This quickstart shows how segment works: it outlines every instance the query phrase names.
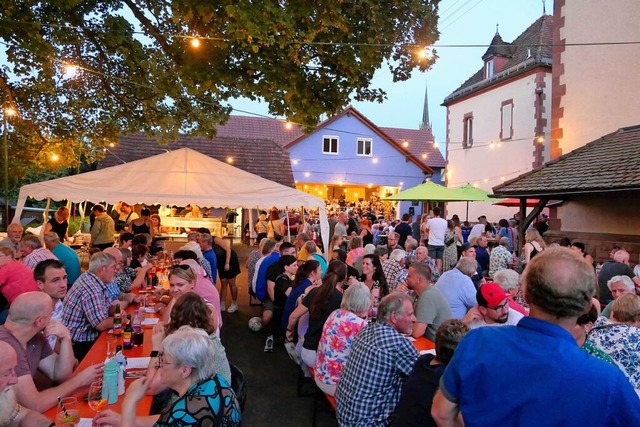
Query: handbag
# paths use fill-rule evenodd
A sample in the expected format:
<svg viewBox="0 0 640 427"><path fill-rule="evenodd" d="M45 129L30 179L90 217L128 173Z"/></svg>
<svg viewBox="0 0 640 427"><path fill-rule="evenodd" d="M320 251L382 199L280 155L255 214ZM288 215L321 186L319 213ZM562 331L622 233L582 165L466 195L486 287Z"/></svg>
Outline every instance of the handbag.
<svg viewBox="0 0 640 427"><path fill-rule="evenodd" d="M444 242L446 246L448 246L454 243L455 239L454 237L450 237L449 239L445 240L445 242Z"/></svg>
<svg viewBox="0 0 640 427"><path fill-rule="evenodd" d="M272 227L274 236L274 240L278 242L282 240L283 238L283 236L277 232L274 226L272 221L270 221L270 223Z"/></svg>

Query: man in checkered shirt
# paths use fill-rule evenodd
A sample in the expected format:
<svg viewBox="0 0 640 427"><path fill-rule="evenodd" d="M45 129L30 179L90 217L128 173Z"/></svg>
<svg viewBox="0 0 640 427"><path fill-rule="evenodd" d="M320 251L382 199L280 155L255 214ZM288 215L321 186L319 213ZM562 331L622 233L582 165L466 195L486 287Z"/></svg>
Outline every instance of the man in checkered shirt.
<svg viewBox="0 0 640 427"><path fill-rule="evenodd" d="M337 404L337 419L341 427L387 426L392 422L403 386L418 357L418 352L404 334L410 334L416 320L411 298L403 293L393 293L382 299L378 309L377 321L369 324L359 332L353 343L349 357L343 369L335 396Z"/></svg>
<svg viewBox="0 0 640 427"><path fill-rule="evenodd" d="M71 333L75 358L82 360L102 332L113 327L113 317L110 317L111 298L106 286L113 281L117 265L116 259L108 253L101 252L93 255L90 260L88 271L82 274L76 281L65 298L62 315L62 321Z"/></svg>

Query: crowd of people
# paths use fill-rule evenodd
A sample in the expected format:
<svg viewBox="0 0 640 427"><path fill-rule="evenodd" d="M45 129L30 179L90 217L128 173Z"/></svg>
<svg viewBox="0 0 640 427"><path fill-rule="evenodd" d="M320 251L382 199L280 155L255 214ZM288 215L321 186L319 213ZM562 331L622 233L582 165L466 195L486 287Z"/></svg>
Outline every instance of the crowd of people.
<svg viewBox="0 0 640 427"><path fill-rule="evenodd" d="M140 297L131 292L144 285L147 273L158 259L175 264L168 274L169 291L156 290L154 307L161 319L153 330L153 350L147 376L129 386L120 414L107 410L100 412L93 425L173 425L217 421L226 426L240 425L241 417L240 405L231 386L231 367L219 337L227 289L231 294L231 304L226 311L232 313L237 310L237 287L234 280L241 271L237 255L227 242L211 235L207 228L188 234L188 243L174 253L157 248L152 258L152 227L143 208L139 219L122 207L128 221L122 227L119 239L114 238L115 222L99 204L93 208L95 219L92 229L91 254L86 271L82 272L77 252L60 242L67 237L65 224L44 228L44 242L36 235L24 235L20 224L11 224L6 240L0 241L0 292L5 301L0 329L0 358L5 368L0 376L0 425L50 426L52 422L39 415L57 404L59 398L67 396L103 377L103 363L95 364L76 373L76 366L86 357L101 334L114 328L114 319L130 305L140 304ZM136 406L141 397L148 393L171 398L159 406L161 411L147 417L136 417ZM52 222L65 218L56 212ZM121 316L122 327L127 323L126 316ZM221 284L220 293L215 284L218 278ZM170 388L177 397L166 393ZM199 405L190 404L196 398Z"/></svg>
<svg viewBox="0 0 640 427"><path fill-rule="evenodd" d="M556 393L565 394L562 381L553 384L547 371L564 378L585 375L576 385L567 386L568 396L585 394L582 381L611 384L599 394L597 409L591 408L576 426L591 418L608 425L631 425L640 421L640 296L636 295L638 280L629 266L629 253L619 248L598 270L581 242L544 243L537 226L527 229L521 251L517 239L517 221L501 220L495 228L482 217L474 227L444 217L437 206L431 215L414 222L408 213L397 224L384 227L386 245L372 231L370 243L363 243L369 235L368 218L358 218L354 211L339 212L333 219L329 264L326 269L310 254L318 251L317 246L304 232L294 237L292 243L264 239L248 260L249 281L253 280L253 289L268 289L263 300L262 322L268 331L264 351L272 351L279 332L289 355L326 395L336 396L338 422L342 426L383 425L456 425L463 417L465 425L513 424L510 413L518 410L517 425L562 424L568 415L567 401L551 398ZM488 418L474 378L489 385L492 377L509 399L493 396L501 408ZM407 337L435 340L436 354L420 356ZM635 408L624 415L609 413L611 399L627 402ZM509 371L499 362L502 353L509 359ZM507 373L513 368L522 377L517 380ZM493 350L479 355L477 348ZM498 243L490 249L489 240Z"/></svg>
<svg viewBox="0 0 640 427"><path fill-rule="evenodd" d="M281 344L304 376L308 376L327 395L335 397L339 426L480 425L640 425L640 285L624 248L614 248L608 261L596 266L580 242L545 243L536 227L526 231L523 245L517 244L517 222L499 221L497 230L482 218L472 227L444 217L438 208L415 221L406 213L398 223L384 225L347 210L334 217L327 260L308 229L292 212L281 218L277 211L265 212L256 225L263 237L246 262L248 289L263 304L259 322L265 334L264 352L270 353ZM91 240L97 251L90 258L88 269L72 280L65 259L55 256L61 235L47 230L44 243L13 225L0 245L0 291L7 301L7 321L0 328L0 341L13 349L0 355L10 368L0 385L13 391L9 406L0 401L0 423L7 407L33 419L62 397L102 376L102 365L94 365L74 375L75 363L85 356L101 333L113 327L114 307L139 303L130 291L141 285L149 267L152 242L149 233L129 234L130 216L115 248L112 244L100 250L101 240ZM236 278L240 272L239 258L228 244L203 229L188 234L188 243L171 255L177 267L170 270L168 295L158 295L157 309L162 320L153 330L153 351L147 377L134 382L128 389L120 414L108 410L99 413L94 425L180 424L197 425L202 416L211 416L226 425L239 425L241 417L240 405L231 386L231 370L220 335L227 293L231 294L230 314L238 309ZM135 407L144 394L162 395L168 387L178 396L165 403L161 414L136 418ZM426 338L435 343L435 354L419 354L411 340ZM96 206L96 224L104 213ZM178 366L183 375L171 374ZM35 369L46 378L35 378ZM491 249L489 239L498 243Z"/></svg>

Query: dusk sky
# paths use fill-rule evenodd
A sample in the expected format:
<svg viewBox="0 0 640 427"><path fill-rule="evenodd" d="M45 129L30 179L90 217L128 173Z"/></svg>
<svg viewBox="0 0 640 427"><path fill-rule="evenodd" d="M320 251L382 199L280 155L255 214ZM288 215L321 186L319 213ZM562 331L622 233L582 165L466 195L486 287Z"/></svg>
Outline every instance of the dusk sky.
<svg viewBox="0 0 640 427"><path fill-rule="evenodd" d="M439 23L440 39L436 45L439 58L433 68L425 73L415 72L410 80L399 83L393 83L388 69L379 70L371 85L382 88L387 92L388 100L382 104L355 102L352 105L379 126L407 128L418 128L422 119L425 87L428 83L430 116L436 141L445 141L446 123L446 109L440 105L446 96L483 66L482 57L495 33L497 23L503 40L511 42L543 14L543 0L443 0L439 5L440 15ZM262 115L269 115L265 104L244 99L239 99L230 103L234 108ZM546 0L546 14L553 14L553 0ZM448 47L444 45L481 45L484 47ZM236 112L232 114L248 115L244 112Z"/></svg>

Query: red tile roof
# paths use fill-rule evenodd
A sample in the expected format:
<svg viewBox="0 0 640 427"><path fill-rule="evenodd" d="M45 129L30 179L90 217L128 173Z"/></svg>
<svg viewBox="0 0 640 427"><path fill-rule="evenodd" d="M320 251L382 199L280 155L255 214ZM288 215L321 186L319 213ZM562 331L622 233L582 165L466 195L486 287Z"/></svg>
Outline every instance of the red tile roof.
<svg viewBox="0 0 640 427"><path fill-rule="evenodd" d="M406 149L423 163L432 168L442 168L446 167L446 162L439 149L434 143L434 138L430 129L408 129L380 127L382 131L401 144L406 140L409 144ZM423 159L423 154L427 154L427 158Z"/></svg>
<svg viewBox="0 0 640 427"><path fill-rule="evenodd" d="M506 182L493 188L493 193L499 197L520 197L524 196L539 198L547 195L555 198L582 193L608 193L617 191L640 190L640 124L632 127L622 128L615 132L604 136L545 164L541 167Z"/></svg>
<svg viewBox="0 0 640 427"><path fill-rule="evenodd" d="M282 120L272 118L249 116L231 115L226 123L217 127L217 136L221 138L232 138L249 139L268 140L273 141L282 146L286 145L290 141L303 135L302 127L298 125L291 125L291 129L287 129L286 122Z"/></svg>
<svg viewBox="0 0 640 427"><path fill-rule="evenodd" d="M507 79L538 66L551 67L552 47L553 17L549 15L544 15L538 19L511 43L502 42L492 50L492 45L485 55L490 52L494 53L499 52L501 56L511 56L500 72L488 79L484 78L484 66L474 74L459 87L444 99L443 105L447 105L459 98ZM512 55L507 55L510 51Z"/></svg>
<svg viewBox="0 0 640 427"><path fill-rule="evenodd" d="M290 187L295 187L289 153L277 143L267 140L220 137L213 139L201 137L194 137L180 136L177 141L164 145L158 144L155 140L147 138L144 134L121 136L117 146L108 150L104 159L99 162L98 169L130 162L179 148L188 147L218 160L226 162L229 157L233 158L233 165L243 170Z"/></svg>

